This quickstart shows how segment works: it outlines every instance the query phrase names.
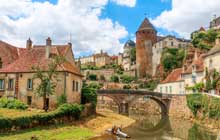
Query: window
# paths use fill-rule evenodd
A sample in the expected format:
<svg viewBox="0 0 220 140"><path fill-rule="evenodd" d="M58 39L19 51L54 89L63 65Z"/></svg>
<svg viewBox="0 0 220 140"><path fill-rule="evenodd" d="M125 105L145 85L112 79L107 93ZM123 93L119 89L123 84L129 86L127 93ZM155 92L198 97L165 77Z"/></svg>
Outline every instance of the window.
<svg viewBox="0 0 220 140"><path fill-rule="evenodd" d="M0 79L0 90L4 90L4 79Z"/></svg>
<svg viewBox="0 0 220 140"><path fill-rule="evenodd" d="M30 105L32 104L32 96L27 96L27 104Z"/></svg>
<svg viewBox="0 0 220 140"><path fill-rule="evenodd" d="M33 88L33 80L32 79L28 79L27 82L27 88L28 90L32 90Z"/></svg>
<svg viewBox="0 0 220 140"><path fill-rule="evenodd" d="M75 81L73 79L72 86L72 91L75 91Z"/></svg>
<svg viewBox="0 0 220 140"><path fill-rule="evenodd" d="M170 92L171 94L172 92L172 86L169 86Z"/></svg>
<svg viewBox="0 0 220 140"><path fill-rule="evenodd" d="M160 91L162 94L162 87L160 87Z"/></svg>
<svg viewBox="0 0 220 140"><path fill-rule="evenodd" d="M175 45L173 44L175 43L171 42L171 46Z"/></svg>
<svg viewBox="0 0 220 140"><path fill-rule="evenodd" d="M78 87L78 85L79 85L77 81L76 83L76 89L77 93L79 88Z"/></svg>
<svg viewBox="0 0 220 140"><path fill-rule="evenodd" d="M14 86L14 79L9 79L8 84L8 88L9 90L13 90Z"/></svg>
<svg viewBox="0 0 220 140"><path fill-rule="evenodd" d="M168 87L166 85L166 93L168 93Z"/></svg>

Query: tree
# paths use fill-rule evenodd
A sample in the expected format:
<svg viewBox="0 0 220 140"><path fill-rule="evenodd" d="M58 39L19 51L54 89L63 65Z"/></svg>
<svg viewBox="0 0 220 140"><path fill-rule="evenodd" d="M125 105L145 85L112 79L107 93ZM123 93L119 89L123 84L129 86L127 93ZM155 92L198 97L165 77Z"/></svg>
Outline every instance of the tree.
<svg viewBox="0 0 220 140"><path fill-rule="evenodd" d="M36 93L39 97L43 97L43 108L46 112L48 110L48 106L46 104L47 97L53 94L54 94L56 86L56 81L58 81L57 76L57 67L66 61L64 57L60 56L56 56L58 57L53 58L51 62L51 63L48 64L48 68L45 72L45 69L41 69L40 66L33 66L32 69L37 72L34 75L34 79L38 79L40 80L40 84L37 87L35 91L35 95Z"/></svg>
<svg viewBox="0 0 220 140"><path fill-rule="evenodd" d="M92 81L96 81L97 79L97 75L95 74L89 74L88 77L88 79Z"/></svg>
<svg viewBox="0 0 220 140"><path fill-rule="evenodd" d="M133 47L130 52L131 60L131 62L136 62L136 47Z"/></svg>

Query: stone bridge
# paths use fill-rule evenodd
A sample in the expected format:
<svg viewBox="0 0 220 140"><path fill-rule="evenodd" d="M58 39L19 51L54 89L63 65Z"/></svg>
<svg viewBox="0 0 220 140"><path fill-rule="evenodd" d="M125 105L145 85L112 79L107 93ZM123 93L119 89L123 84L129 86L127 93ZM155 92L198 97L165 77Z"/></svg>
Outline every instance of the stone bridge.
<svg viewBox="0 0 220 140"><path fill-rule="evenodd" d="M177 116L178 117L188 117L192 114L191 113L187 106L186 95L184 94L165 94L157 92L142 90L133 90L117 89L111 90L113 89L109 89L103 90L105 89L101 90L97 90L98 96L105 96L110 98L118 105L119 113L122 114L128 114L129 112L129 107L130 107L139 99L145 97L149 98L153 100L160 106L161 110L162 116L173 115Z"/></svg>

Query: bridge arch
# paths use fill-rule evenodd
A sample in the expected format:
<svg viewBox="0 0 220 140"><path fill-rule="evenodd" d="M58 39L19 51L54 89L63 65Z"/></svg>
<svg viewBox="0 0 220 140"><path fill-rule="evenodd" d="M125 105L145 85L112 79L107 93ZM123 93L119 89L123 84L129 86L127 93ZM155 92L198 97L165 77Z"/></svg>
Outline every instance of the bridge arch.
<svg viewBox="0 0 220 140"><path fill-rule="evenodd" d="M142 98L147 97L151 100L155 101L159 106L161 109L161 115L164 116L168 115L168 103L164 101L164 100L157 97L145 95L141 95L137 96L132 100L131 101L129 104L129 106L132 106L138 99Z"/></svg>

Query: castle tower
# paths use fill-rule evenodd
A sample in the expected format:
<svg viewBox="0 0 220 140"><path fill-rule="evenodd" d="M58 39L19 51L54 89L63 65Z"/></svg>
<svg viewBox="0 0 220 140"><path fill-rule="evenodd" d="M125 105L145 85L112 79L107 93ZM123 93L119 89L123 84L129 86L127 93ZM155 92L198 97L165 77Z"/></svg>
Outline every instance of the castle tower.
<svg viewBox="0 0 220 140"><path fill-rule="evenodd" d="M137 75L139 78L143 78L147 75L152 75L153 73L153 68L152 59L153 55L152 50L153 45L156 43L157 39L157 32L153 26L146 17L144 20L138 29L138 30L136 33L136 57L137 71Z"/></svg>

